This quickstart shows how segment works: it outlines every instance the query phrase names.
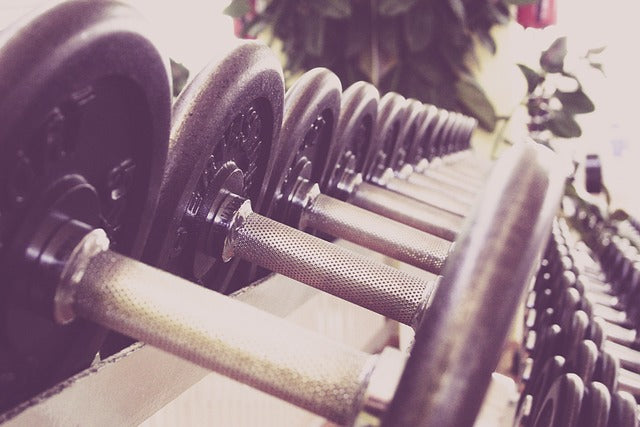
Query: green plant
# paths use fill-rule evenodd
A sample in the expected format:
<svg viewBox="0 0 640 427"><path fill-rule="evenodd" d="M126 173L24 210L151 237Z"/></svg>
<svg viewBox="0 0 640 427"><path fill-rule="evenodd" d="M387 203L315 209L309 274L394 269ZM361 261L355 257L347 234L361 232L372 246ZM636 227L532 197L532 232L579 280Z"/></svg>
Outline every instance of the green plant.
<svg viewBox="0 0 640 427"><path fill-rule="evenodd" d="M553 42L548 49L542 52L539 61L540 68L535 70L523 64L517 64L527 80L527 87L526 104L531 117L530 130L537 132L550 131L553 135L564 138L580 137L583 133L574 115L593 112L595 107L592 101L585 93L577 76L565 70L565 60L567 53L567 37L560 37ZM604 48L589 49L581 59L602 72L602 65L594 60L594 56L602 52ZM573 86L568 91L567 86Z"/></svg>
<svg viewBox="0 0 640 427"><path fill-rule="evenodd" d="M284 67L288 77L320 65L329 68L340 77L345 87L358 80L365 80L374 83L382 93L392 91L451 110L457 110L476 117L484 129L493 130L497 119L494 109L468 68L469 59L474 57L474 38L492 52L496 52L496 45L489 31L494 25L508 22L510 18L508 0L265 0L263 8L256 13L252 11L253 0L233 0L224 12L234 17L243 17L246 23L241 34L249 37L269 33L271 40L280 40L285 57Z"/></svg>

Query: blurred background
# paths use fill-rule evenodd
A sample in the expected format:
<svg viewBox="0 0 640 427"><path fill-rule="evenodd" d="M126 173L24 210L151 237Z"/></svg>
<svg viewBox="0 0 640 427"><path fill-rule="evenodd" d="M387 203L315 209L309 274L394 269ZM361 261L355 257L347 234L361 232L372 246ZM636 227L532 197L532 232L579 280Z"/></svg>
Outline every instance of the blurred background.
<svg viewBox="0 0 640 427"><path fill-rule="evenodd" d="M640 196L633 188L640 175L636 162L640 159L636 135L637 107L640 91L634 42L640 35L636 20L640 13L640 4L631 0L594 1L590 0L455 0L420 1L380 0L302 0L295 2L284 0L188 0L177 2L146 0L126 0L136 6L155 28L158 42L176 64L182 64L192 77L217 50L221 50L237 35L264 39L280 52L289 85L303 70L316 66L328 66L340 76L344 87L359 79L371 80L384 92L391 90L446 108L459 110L479 118L481 129L474 138L476 148L487 155L497 154L505 146L519 140L533 130L536 138L553 146L558 152L582 165L587 153L599 154L603 167L604 183L610 194L612 209L623 208L635 216L640 216ZM47 0L0 0L0 27L4 27L31 10L46 4ZM562 43L559 73L552 63L541 67L540 56L560 37ZM515 64L521 64L545 79L536 87L528 86L523 68ZM556 90L575 95L576 86L592 105L585 105L584 97L565 96L562 103L557 103ZM543 119L530 119L538 113Z"/></svg>

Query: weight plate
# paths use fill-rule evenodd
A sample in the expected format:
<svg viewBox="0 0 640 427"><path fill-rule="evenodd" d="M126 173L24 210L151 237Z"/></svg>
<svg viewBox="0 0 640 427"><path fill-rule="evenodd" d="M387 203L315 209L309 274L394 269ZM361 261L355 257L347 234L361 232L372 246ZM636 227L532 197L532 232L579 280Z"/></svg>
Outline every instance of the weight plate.
<svg viewBox="0 0 640 427"><path fill-rule="evenodd" d="M399 170L405 163L408 154L417 140L418 134L418 130L423 113L426 109L425 105L414 99L407 99L405 107L405 120L401 128L395 145L388 154L389 158L388 166L395 171Z"/></svg>
<svg viewBox="0 0 640 427"><path fill-rule="evenodd" d="M608 427L637 427L639 424L637 414L637 404L634 398L630 393L623 391L612 392L611 408Z"/></svg>
<svg viewBox="0 0 640 427"><path fill-rule="evenodd" d="M610 414L611 404L611 396L610 392L604 384L597 382L586 383L585 393L582 405L579 425L586 427L607 427Z"/></svg>
<svg viewBox="0 0 640 427"><path fill-rule="evenodd" d="M534 422L525 424L537 427L572 427L577 426L580 416L585 386L577 375L569 373L561 376L556 379L544 396L544 400L539 411L533 412L530 419Z"/></svg>
<svg viewBox="0 0 640 427"><path fill-rule="evenodd" d="M378 113L372 141L366 156L363 169L359 172L363 172L363 177L365 181L369 181L378 173L385 170L390 160L390 155L396 145L400 132L406 119L405 111L406 101L402 95L393 92L389 92L381 98L378 107Z"/></svg>
<svg viewBox="0 0 640 427"><path fill-rule="evenodd" d="M55 5L31 15L3 32L0 42L0 212L0 276L4 279L1 287L0 356L0 405L5 408L88 366L94 358L104 335L103 329L87 322L78 321L68 326L58 326L51 317L53 287L47 288L40 279L34 280L33 262L43 262L40 244L38 233L54 207L62 214L105 229L115 250L133 256L139 256L150 225L147 220L153 212L167 149L171 98L167 63L152 44L138 14L126 5L111 2L73 1Z"/></svg>
<svg viewBox="0 0 640 427"><path fill-rule="evenodd" d="M438 114L438 118L431 134L430 139L427 143L427 158L430 162L439 155L441 145L445 137L451 126L450 118L451 114L448 110L440 110Z"/></svg>
<svg viewBox="0 0 640 427"><path fill-rule="evenodd" d="M426 151L430 137L437 120L439 111L434 105L429 105L418 120L420 121L416 133L416 141L410 149L406 159L406 163L412 165L417 165L422 159L426 158Z"/></svg>
<svg viewBox="0 0 640 427"><path fill-rule="evenodd" d="M343 92L341 99L340 112L334 136L329 149L329 154L320 184L321 191L330 195L342 176L346 172L360 172L364 165L365 157L373 136L373 129L376 123L379 98L378 90L372 84L360 81L353 84Z"/></svg>
<svg viewBox="0 0 640 427"><path fill-rule="evenodd" d="M221 249L225 237L210 239L211 221L218 210L222 198L227 191L249 198L255 210L259 211L268 179L273 169L270 154L274 149L281 123L284 87L281 67L270 49L260 42L239 42L211 61L184 89L174 105L167 165L162 181L158 206L143 257L149 263L217 291L226 292L236 273L237 261L224 263L215 249Z"/></svg>
<svg viewBox="0 0 640 427"><path fill-rule="evenodd" d="M335 74L324 68L316 68L305 73L286 93L282 129L280 133L279 148L274 160L274 172L269 182L262 211L268 217L295 226L290 219L288 201L299 177L315 183L319 182L325 168L330 146L338 119L341 96L341 82Z"/></svg>

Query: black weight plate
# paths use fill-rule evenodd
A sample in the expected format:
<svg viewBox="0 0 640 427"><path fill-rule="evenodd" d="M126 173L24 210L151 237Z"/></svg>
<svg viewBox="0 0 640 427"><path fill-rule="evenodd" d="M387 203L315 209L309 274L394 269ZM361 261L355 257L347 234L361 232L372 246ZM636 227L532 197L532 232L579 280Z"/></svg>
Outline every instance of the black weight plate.
<svg viewBox="0 0 640 427"><path fill-rule="evenodd" d="M591 382L595 371L598 358L598 350L594 342L590 340L583 340L578 347L575 358L572 362L572 371L580 376L585 383Z"/></svg>
<svg viewBox="0 0 640 427"><path fill-rule="evenodd" d="M637 427L639 424L637 414L637 404L634 398L630 393L623 391L612 393L612 397L610 414L609 418L608 427Z"/></svg>
<svg viewBox="0 0 640 427"><path fill-rule="evenodd" d="M338 120L342 90L340 81L334 73L324 68L316 68L305 73L286 93L282 129L280 133L279 150L275 155L274 172L269 182L262 211L266 216L296 227L294 222L289 221L288 208L288 197L298 178L303 178L315 183L319 182L322 177L335 129Z"/></svg>
<svg viewBox="0 0 640 427"><path fill-rule="evenodd" d="M427 150L429 141L433 132L433 128L437 123L439 115L439 109L432 105L428 105L419 119L419 125L416 132L417 134L415 142L409 151L405 163L412 165L416 165L427 156Z"/></svg>
<svg viewBox="0 0 640 427"><path fill-rule="evenodd" d="M406 162L406 158L416 142L418 135L418 129L420 125L420 120L427 107L420 102L414 99L407 99L405 107L405 119L400 131L395 145L388 154L389 158L388 167L395 171L399 170Z"/></svg>
<svg viewBox="0 0 640 427"><path fill-rule="evenodd" d="M430 161L434 158L435 154L435 145L443 130L448 120L448 111L439 109L435 118L433 126L429 130L428 134L422 140L424 146L424 150L425 158Z"/></svg>
<svg viewBox="0 0 640 427"><path fill-rule="evenodd" d="M611 404L611 394L604 384L597 382L590 382L586 387L581 409L580 421L579 425L585 427L607 427L610 414Z"/></svg>
<svg viewBox="0 0 640 427"><path fill-rule="evenodd" d="M76 204L65 213L106 230L112 241L112 248L126 254L139 256L150 225L147 221L154 209L167 149L171 98L167 63L150 41L138 14L126 5L111 2L74 1L51 6L28 17L4 32L0 44L0 212L0 274L2 278L0 336L0 406L6 407L89 365L97 353L105 331L95 325L80 321L64 327L53 323L47 309L36 312L26 306L39 295L48 294L41 302L51 302L52 289L40 289L41 282L18 276L19 268L30 274L24 251L49 210L54 186L70 180L81 180L98 198L86 205Z"/></svg>
<svg viewBox="0 0 640 427"><path fill-rule="evenodd" d="M544 400L539 411L532 413L532 423L527 423L527 425L538 427L573 427L578 425L584 392L584 385L577 375L569 373L561 376L556 379L544 396Z"/></svg>
<svg viewBox="0 0 640 427"><path fill-rule="evenodd" d="M259 42L239 42L211 61L184 89L174 105L167 165L161 186L158 207L144 255L146 261L185 278L221 292L226 292L236 273L237 261L224 262L212 246L223 247L224 236L214 243L209 241L211 212L215 212L225 191L249 198L255 210L259 210L269 176L272 170L271 153L275 146L281 122L284 88L281 66L268 47Z"/></svg>
<svg viewBox="0 0 640 427"><path fill-rule="evenodd" d="M380 171L384 171L388 166L392 152L397 143L400 132L406 119L405 111L406 101L402 95L393 92L389 92L380 99L378 106L378 113L372 141L366 156L362 171L357 171L363 173L364 181L370 181L375 174Z"/></svg>
<svg viewBox="0 0 640 427"><path fill-rule="evenodd" d="M433 133L431 135L431 139L428 144L427 154L427 158L430 162L439 155L441 147L445 138L451 127L451 112L444 110L440 110L438 120L433 129Z"/></svg>
<svg viewBox="0 0 640 427"><path fill-rule="evenodd" d="M346 172L358 172L362 170L367 152L373 138L373 132L377 118L377 111L379 99L379 92L372 84L361 81L353 84L343 92L341 99L340 112L334 136L331 143L325 168L320 184L321 191L330 194L342 175Z"/></svg>

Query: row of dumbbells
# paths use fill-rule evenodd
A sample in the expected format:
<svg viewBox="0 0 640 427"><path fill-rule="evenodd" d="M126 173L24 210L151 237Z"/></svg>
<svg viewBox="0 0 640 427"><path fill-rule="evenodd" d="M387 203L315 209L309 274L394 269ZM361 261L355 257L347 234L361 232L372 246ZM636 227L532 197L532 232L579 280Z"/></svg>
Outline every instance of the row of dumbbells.
<svg viewBox="0 0 640 427"><path fill-rule="evenodd" d="M635 330L618 322L623 318L633 293L629 288L635 287L640 276L620 278L612 281L603 271L602 265L594 259L594 253L580 237L583 232L569 227L563 217L555 222L542 264L527 300L527 312L525 320L526 339L524 344L528 357L523 366L522 378L525 384L519 403L517 421L520 425L553 426L638 426L636 400L640 394L640 375L636 365L640 355L634 348ZM577 211L575 218L571 218L571 224L580 224L581 211Z"/></svg>
<svg viewBox="0 0 640 427"><path fill-rule="evenodd" d="M260 43L239 42L194 77L173 105L166 63L133 10L118 2L77 0L50 6L5 30L0 48L0 135L2 195L0 209L0 273L3 295L0 357L2 405L5 409L88 366L102 347L109 330L119 332L246 383L344 425L353 422L362 410L392 425L454 425L474 418L498 356L499 343L544 241L562 189L562 177L549 152L532 144L520 144L501 159L487 179L488 164L467 152L474 120L392 94L380 98L374 86L359 82L343 92L337 77L325 69L310 70L284 95L282 71L274 55ZM416 340L408 362L392 348L374 356L345 347L222 295L250 283L266 271L278 272L416 328ZM381 264L312 235L347 239L438 275L438 293L434 281ZM487 304L499 295L504 302L497 312ZM459 389L459 383L473 383L476 394ZM442 399L442 395L455 395L457 405ZM483 184L490 188L483 197L476 196ZM458 377L459 381L442 381L442 375ZM382 380L385 399L376 395Z"/></svg>

